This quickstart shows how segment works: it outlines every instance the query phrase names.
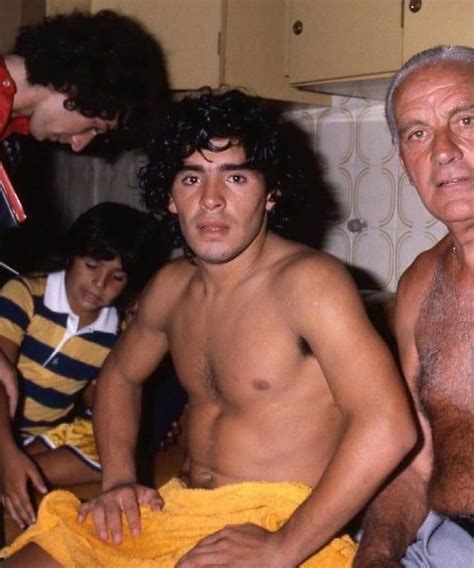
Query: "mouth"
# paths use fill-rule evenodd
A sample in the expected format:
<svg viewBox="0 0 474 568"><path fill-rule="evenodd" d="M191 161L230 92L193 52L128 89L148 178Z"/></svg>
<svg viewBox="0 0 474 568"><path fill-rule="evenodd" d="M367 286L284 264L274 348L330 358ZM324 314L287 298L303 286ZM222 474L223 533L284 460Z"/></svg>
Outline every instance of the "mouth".
<svg viewBox="0 0 474 568"><path fill-rule="evenodd" d="M101 298L89 292L84 292L83 297L86 302L93 305L100 305L101 301Z"/></svg>
<svg viewBox="0 0 474 568"><path fill-rule="evenodd" d="M202 233L211 235L216 234L221 234L227 231L229 227L225 224L216 222L204 222L197 225L198 230Z"/></svg>
<svg viewBox="0 0 474 568"><path fill-rule="evenodd" d="M439 188L446 187L460 186L468 184L472 184L474 178L470 177L451 177L453 178L443 179L435 185Z"/></svg>

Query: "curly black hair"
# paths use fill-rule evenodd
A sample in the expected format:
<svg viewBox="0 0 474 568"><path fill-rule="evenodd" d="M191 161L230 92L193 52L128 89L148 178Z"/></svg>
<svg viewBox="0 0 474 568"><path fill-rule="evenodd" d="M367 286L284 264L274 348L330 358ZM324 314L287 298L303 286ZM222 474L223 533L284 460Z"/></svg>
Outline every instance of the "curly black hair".
<svg viewBox="0 0 474 568"><path fill-rule="evenodd" d="M147 163L139 172L141 194L144 205L166 223L176 247L189 251L180 231L177 217L168 210L170 193L175 176L182 169L183 160L196 151L206 150L216 152L228 149L231 144L239 144L244 148L247 166L263 174L267 191L273 191L275 204L269 214L268 225L271 230L282 233L291 215L302 202L306 187L303 169L297 154L290 143L286 125L280 121L277 111L265 106L262 100L235 89L223 93L203 92L198 97L189 96L174 104L159 125L147 152ZM231 140L228 145L216 147L211 141L218 138Z"/></svg>
<svg viewBox="0 0 474 568"><path fill-rule="evenodd" d="M14 53L24 58L29 84L46 86L67 95L64 105L67 110L76 110L88 117L99 117L106 120L118 118L118 129L127 132L127 138L140 140L157 113L168 103L168 82L161 49L156 40L135 20L107 9L93 15L76 11L70 14L47 17L41 23L21 28L17 37Z"/></svg>

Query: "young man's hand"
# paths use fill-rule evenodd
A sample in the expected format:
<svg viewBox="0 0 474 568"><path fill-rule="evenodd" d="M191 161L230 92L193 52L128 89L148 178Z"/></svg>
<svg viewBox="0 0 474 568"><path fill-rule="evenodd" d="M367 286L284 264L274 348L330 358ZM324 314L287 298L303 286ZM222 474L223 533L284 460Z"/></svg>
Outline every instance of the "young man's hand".
<svg viewBox="0 0 474 568"><path fill-rule="evenodd" d="M122 541L122 513L124 514L132 535L138 535L141 529L140 522L140 506L147 506L153 511L159 511L163 506L163 501L157 490L134 483L128 483L111 488L98 497L81 504L78 515L78 522L82 523L91 513L97 534L101 540L107 541L109 537L113 543L119 545Z"/></svg>
<svg viewBox="0 0 474 568"><path fill-rule="evenodd" d="M37 467L34 463L24 452L17 448L11 448L9 451L2 452L0 468L1 478L1 499L2 503L14 521L23 529L36 521L36 516L34 506L30 498L29 491L30 482L38 492L44 494L47 490L44 480Z"/></svg>
<svg viewBox="0 0 474 568"><path fill-rule="evenodd" d="M239 525L230 525L219 531L203 539L185 555L181 559L176 565L176 568L197 568L201 566L228 566L246 568L259 568L263 566L272 566L272 568L295 568L296 564L285 557L281 549L279 533L269 531L251 523L246 523Z"/></svg>
<svg viewBox="0 0 474 568"><path fill-rule="evenodd" d="M2 352L0 348L0 383L5 389L8 399L9 414L12 419L15 414L18 402L19 394L17 374L17 371L10 361Z"/></svg>

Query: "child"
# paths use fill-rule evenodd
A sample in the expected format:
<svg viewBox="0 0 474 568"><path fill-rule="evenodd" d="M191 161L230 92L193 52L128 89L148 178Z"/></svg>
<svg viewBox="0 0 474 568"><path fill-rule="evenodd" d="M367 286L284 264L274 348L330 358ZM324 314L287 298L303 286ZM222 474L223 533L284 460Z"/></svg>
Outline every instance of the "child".
<svg viewBox="0 0 474 568"><path fill-rule="evenodd" d="M48 485L65 485L100 480L100 470L90 420L73 416L82 398L90 408L94 381L117 336L119 323L118 304L123 306L135 295L157 266L160 249L156 221L138 210L118 203L102 203L88 210L75 221L66 237L63 269L39 276L12 279L4 286L0 298L0 356L17 370L21 402L14 420L8 419L7 398L4 388L0 386L0 476L2 503L21 528L35 521L34 509L28 491L30 483L38 492L45 493Z"/></svg>

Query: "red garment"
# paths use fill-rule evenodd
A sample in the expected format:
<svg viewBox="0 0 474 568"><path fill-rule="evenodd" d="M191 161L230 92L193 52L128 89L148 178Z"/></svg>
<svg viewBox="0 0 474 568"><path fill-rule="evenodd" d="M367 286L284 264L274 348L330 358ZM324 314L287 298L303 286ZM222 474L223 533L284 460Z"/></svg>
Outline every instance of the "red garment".
<svg viewBox="0 0 474 568"><path fill-rule="evenodd" d="M0 55L0 139L6 139L11 133L29 134L29 119L25 117L11 119L11 114L14 96L16 92L16 86L6 67L4 58Z"/></svg>

